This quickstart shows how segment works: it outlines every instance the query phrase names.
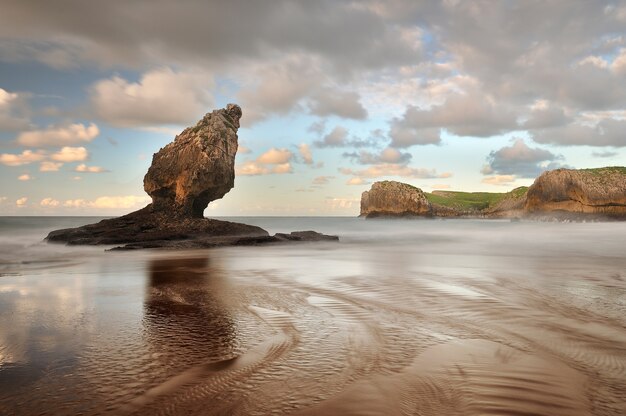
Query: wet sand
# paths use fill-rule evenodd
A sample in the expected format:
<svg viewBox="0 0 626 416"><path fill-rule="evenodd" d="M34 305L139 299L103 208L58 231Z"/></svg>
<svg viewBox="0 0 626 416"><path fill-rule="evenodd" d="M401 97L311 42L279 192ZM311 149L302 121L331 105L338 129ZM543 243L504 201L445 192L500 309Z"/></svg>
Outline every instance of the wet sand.
<svg viewBox="0 0 626 416"><path fill-rule="evenodd" d="M339 244L308 244L290 247L244 247L185 252L102 253L90 250L55 254L54 263L4 264L0 281L0 414L143 414L264 415L269 414L338 415L626 415L626 266L624 226L585 224L519 224L487 225L483 223L431 222L402 234L408 223L372 225L386 231L373 240L362 222Z"/></svg>

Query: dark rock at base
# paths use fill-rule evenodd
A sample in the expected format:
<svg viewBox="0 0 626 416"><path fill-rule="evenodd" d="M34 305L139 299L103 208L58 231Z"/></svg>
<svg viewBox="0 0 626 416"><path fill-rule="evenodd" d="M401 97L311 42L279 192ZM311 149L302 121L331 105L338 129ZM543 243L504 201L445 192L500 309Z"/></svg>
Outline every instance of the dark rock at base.
<svg viewBox="0 0 626 416"><path fill-rule="evenodd" d="M238 223L205 218L178 218L174 220L162 211L153 211L151 204L144 208L121 217L103 220L98 223L70 229L57 230L52 232L47 236L46 241L74 245L107 245L136 243L151 244L162 246L168 241L179 241L192 240L200 238L265 237L270 235L266 231L259 227Z"/></svg>
<svg viewBox="0 0 626 416"><path fill-rule="evenodd" d="M281 241L301 241L305 242L324 241L337 241L339 240L338 236L327 235L323 234L313 231L296 231L289 234L281 233L277 233L273 236Z"/></svg>

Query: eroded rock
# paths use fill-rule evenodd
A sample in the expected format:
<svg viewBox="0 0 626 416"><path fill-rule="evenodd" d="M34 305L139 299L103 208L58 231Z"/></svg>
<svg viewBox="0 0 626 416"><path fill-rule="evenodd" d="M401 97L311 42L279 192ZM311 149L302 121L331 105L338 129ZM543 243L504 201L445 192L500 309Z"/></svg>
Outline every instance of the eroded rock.
<svg viewBox="0 0 626 416"><path fill-rule="evenodd" d="M324 241L338 238L313 232L298 232L273 236L260 227L226 221L204 218L203 211L211 201L221 198L234 186L235 173L234 166L238 143L237 131L242 113L241 108L233 103L224 108L207 114L193 127L187 128L171 142L154 155L152 163L144 179L144 189L152 198L153 202L144 208L123 216L76 228L52 231L47 237L46 241L78 245L120 245L117 249L160 248L200 248L231 245L248 245L300 241Z"/></svg>
<svg viewBox="0 0 626 416"><path fill-rule="evenodd" d="M428 216L431 212L431 206L429 202L421 189L415 187L404 183L393 181L380 181L373 184L370 190L362 193L361 202L361 210L360 215L365 217L386 216Z"/></svg>
<svg viewBox="0 0 626 416"><path fill-rule="evenodd" d="M237 131L242 112L238 105L230 104L224 109L219 109L207 114L193 127L187 128L170 143L153 155L152 164L144 178L144 190L153 198L152 210L168 212L181 217L202 218L204 210L211 201L221 198L234 187L235 172L234 167L238 143Z"/></svg>
<svg viewBox="0 0 626 416"><path fill-rule="evenodd" d="M602 216L620 218L626 218L626 167L606 167L604 168L574 170L570 169L559 169L545 172L536 179L533 185L529 188L524 208L527 213L533 215L557 215L563 213L582 214L588 216Z"/></svg>

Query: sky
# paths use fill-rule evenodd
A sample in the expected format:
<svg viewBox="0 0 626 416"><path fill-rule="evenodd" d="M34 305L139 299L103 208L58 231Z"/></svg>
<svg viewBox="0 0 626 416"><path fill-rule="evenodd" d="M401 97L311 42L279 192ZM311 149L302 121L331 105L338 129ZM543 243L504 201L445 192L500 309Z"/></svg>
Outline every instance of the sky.
<svg viewBox="0 0 626 416"><path fill-rule="evenodd" d="M360 195L378 180L398 180L424 189L502 192L530 183L545 169L626 166L626 1L551 0L343 1L339 0L171 1L0 0L0 215L121 215L150 203L142 184L153 154L206 113L232 102L242 106L235 186L223 199L209 203L205 216L302 215L358 215Z"/></svg>

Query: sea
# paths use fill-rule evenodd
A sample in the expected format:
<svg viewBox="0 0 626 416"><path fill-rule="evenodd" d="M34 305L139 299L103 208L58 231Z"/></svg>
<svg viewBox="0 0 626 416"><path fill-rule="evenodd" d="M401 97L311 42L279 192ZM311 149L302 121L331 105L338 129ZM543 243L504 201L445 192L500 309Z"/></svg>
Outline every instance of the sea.
<svg viewBox="0 0 626 416"><path fill-rule="evenodd" d="M86 247L49 244L43 240L49 231L100 221L95 217L0 217L0 415L285 415L626 415L626 222L573 223L459 219L370 219L339 217L231 217L222 219L261 226L271 233L310 230L339 236L339 242L303 243L181 251L150 250L107 251L101 246Z"/></svg>

